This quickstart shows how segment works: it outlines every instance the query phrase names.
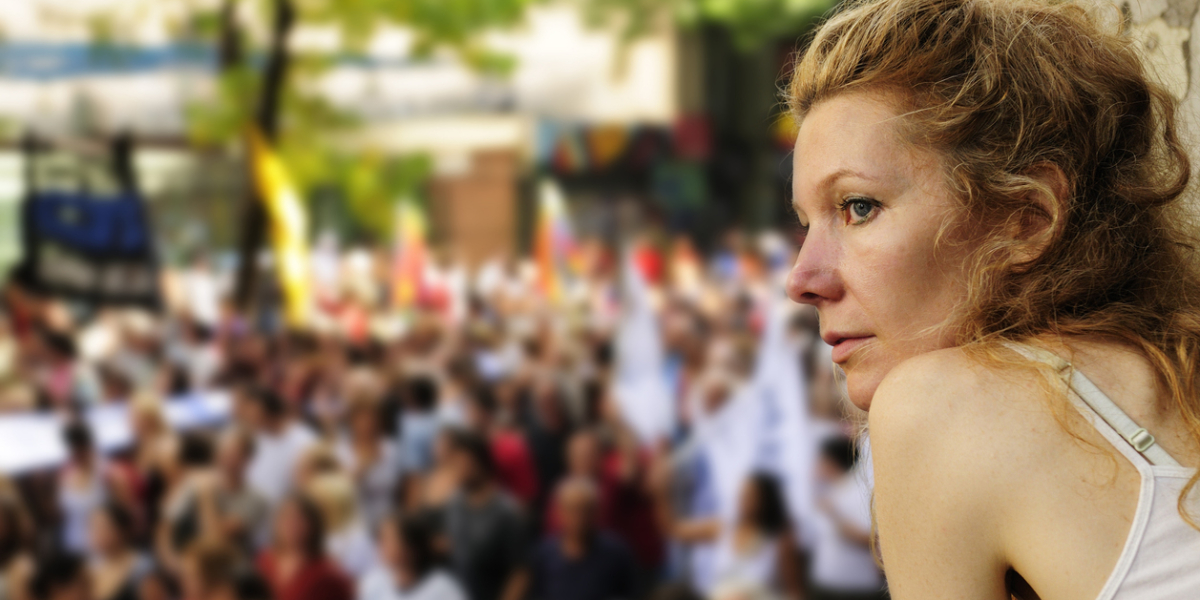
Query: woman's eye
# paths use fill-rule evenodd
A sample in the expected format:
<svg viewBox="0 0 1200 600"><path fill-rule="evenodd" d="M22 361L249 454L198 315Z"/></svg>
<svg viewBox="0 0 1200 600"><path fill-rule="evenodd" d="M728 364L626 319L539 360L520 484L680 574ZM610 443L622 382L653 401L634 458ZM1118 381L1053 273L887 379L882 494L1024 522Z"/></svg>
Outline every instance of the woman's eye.
<svg viewBox="0 0 1200 600"><path fill-rule="evenodd" d="M870 200L861 198L852 198L843 202L841 206L842 210L847 211L848 219L851 224L859 224L864 222L871 217L877 207L876 203Z"/></svg>

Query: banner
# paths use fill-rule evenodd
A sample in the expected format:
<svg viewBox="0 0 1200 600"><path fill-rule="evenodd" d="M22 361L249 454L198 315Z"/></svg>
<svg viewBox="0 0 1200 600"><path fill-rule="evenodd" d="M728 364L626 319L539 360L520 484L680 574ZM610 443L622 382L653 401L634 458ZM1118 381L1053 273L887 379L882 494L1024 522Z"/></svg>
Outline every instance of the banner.
<svg viewBox="0 0 1200 600"><path fill-rule="evenodd" d="M27 194L21 206L23 257L13 273L17 281L32 291L99 304L125 304L157 309L161 302L157 263L149 219L142 198L137 194L132 169L132 143L127 136L114 141L112 177L117 191L94 193L85 186L78 190L44 189L39 179L40 155L44 147L30 138L25 144ZM75 168L83 170L86 162Z"/></svg>
<svg viewBox="0 0 1200 600"><path fill-rule="evenodd" d="M294 327L306 327L311 320L314 298L311 282L312 276L308 245L308 221L306 209L284 166L257 129L252 129L249 134L249 146L254 184L267 209L273 253L284 301L285 317L288 324Z"/></svg>
<svg viewBox="0 0 1200 600"><path fill-rule="evenodd" d="M67 459L67 450L62 438L62 432L65 422L59 415L42 413L25 413L0 416L0 459L0 474L13 475L55 467ZM163 407L167 422L175 429L184 430L221 425L230 418L231 401L227 393L215 392L182 397L166 402ZM102 452L113 452L128 447L133 440L127 405L113 405L96 407L87 411L85 418L95 437L97 448Z"/></svg>

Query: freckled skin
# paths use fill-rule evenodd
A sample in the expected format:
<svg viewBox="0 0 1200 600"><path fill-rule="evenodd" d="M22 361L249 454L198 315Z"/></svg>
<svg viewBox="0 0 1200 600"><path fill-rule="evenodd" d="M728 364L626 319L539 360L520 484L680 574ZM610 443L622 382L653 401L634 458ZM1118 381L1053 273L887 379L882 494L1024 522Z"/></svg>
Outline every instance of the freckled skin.
<svg viewBox="0 0 1200 600"><path fill-rule="evenodd" d="M937 158L898 139L896 98L882 92L862 91L840 94L817 104L801 123L794 154L794 204L802 223L810 227L788 281L788 294L794 301L814 305L819 311L823 337L870 337L842 362L851 402L867 411L877 386L891 369L907 358L952 345L951 333L940 327L965 296L963 249L952 251L935 249L938 232L958 206L946 185ZM872 203L838 208L845 199L860 197Z"/></svg>

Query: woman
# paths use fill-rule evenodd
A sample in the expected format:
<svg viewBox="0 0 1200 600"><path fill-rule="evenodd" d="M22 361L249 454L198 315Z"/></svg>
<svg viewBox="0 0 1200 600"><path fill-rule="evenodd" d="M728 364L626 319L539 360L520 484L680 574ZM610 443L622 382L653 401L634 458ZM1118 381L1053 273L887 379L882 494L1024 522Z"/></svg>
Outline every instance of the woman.
<svg viewBox="0 0 1200 600"><path fill-rule="evenodd" d="M144 509L144 514L140 515L148 531L153 531L158 524L160 507L168 485L166 472L173 460L178 444L178 438L166 420L161 401L157 396L145 393L134 395L128 412L133 441L128 464L133 474L134 491L138 505Z"/></svg>
<svg viewBox="0 0 1200 600"><path fill-rule="evenodd" d="M351 600L354 594L352 583L325 553L325 532L323 516L315 503L303 496L290 496L282 502L276 515L274 543L271 548L262 554L257 562L258 570L267 581L275 600Z"/></svg>
<svg viewBox="0 0 1200 600"><path fill-rule="evenodd" d="M90 525L90 581L93 587L93 597L99 600L136 600L138 584L142 576L151 570L152 564L146 556L134 549L135 523L133 516L120 505L109 503L92 513Z"/></svg>
<svg viewBox="0 0 1200 600"><path fill-rule="evenodd" d="M670 496L669 463L664 463L655 476L660 518L668 535L683 544L714 544L711 573L698 575L699 583L710 596L733 597L742 594L756 598L766 594L782 594L788 597L802 597L798 576L793 567L798 561L797 549L790 531L789 521L781 489L776 478L757 471L747 479L741 490L735 522L727 523L717 516L688 519L677 519Z"/></svg>
<svg viewBox="0 0 1200 600"><path fill-rule="evenodd" d="M348 475L341 473L327 473L312 479L304 489L321 510L326 529L326 552L348 576L355 578L361 577L376 564L377 558L369 529L360 515L359 499L356 495L354 484Z"/></svg>
<svg viewBox="0 0 1200 600"><path fill-rule="evenodd" d="M456 581L437 566L432 534L425 523L413 517L403 518L394 517L385 521L380 529L379 540L379 553L382 559L382 564L369 572L360 582L358 589L358 600L466 600L466 595Z"/></svg>
<svg viewBox="0 0 1200 600"><path fill-rule="evenodd" d="M863 469L856 469L859 452L849 437L836 434L822 441L816 463L817 483L816 489L818 514L812 519L812 542L808 600L887 600L883 579L871 549L872 539L870 505L870 487Z"/></svg>
<svg viewBox="0 0 1200 600"><path fill-rule="evenodd" d="M384 519L396 502L399 483L404 472L398 446L383 435L381 405L372 399L361 399L350 403L344 416L346 433L337 445L337 455L343 466L354 478L362 502L365 520L370 527L374 527Z"/></svg>
<svg viewBox="0 0 1200 600"><path fill-rule="evenodd" d="M89 533L89 522L93 512L110 501L122 501L126 503L129 497L124 480L106 464L96 449L92 432L85 423L69 423L64 430L63 435L68 457L58 476L57 500L61 521L61 545L68 551L79 553L85 552L90 546Z"/></svg>
<svg viewBox="0 0 1200 600"><path fill-rule="evenodd" d="M1200 287L1186 213L1189 161L1176 130L1175 100L1149 77L1132 40L1109 32L1076 6L1023 0L881 0L854 3L822 25L796 67L787 95L800 126L794 154L794 206L807 233L787 286L792 299L818 308L822 335L845 376L850 401L868 412L875 474L875 512L885 574L896 600L953 598L1192 599L1200 587L1200 499L1193 493L1200 457Z"/></svg>

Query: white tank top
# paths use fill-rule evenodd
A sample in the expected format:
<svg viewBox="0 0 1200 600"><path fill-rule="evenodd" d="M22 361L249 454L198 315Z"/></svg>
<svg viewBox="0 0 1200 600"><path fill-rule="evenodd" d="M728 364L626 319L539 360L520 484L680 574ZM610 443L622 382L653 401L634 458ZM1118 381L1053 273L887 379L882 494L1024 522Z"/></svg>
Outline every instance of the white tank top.
<svg viewBox="0 0 1200 600"><path fill-rule="evenodd" d="M1137 509L1121 555L1097 600L1200 600L1200 532L1183 520L1177 505L1182 489L1197 470L1182 466L1156 444L1152 435L1133 421L1108 397L1085 376L1060 357L1038 349L1022 346L1015 348L1022 354L1054 366L1069 384L1071 400L1091 424L1123 455L1138 469L1141 480ZM1200 490L1191 495L1192 514L1200 515Z"/></svg>

